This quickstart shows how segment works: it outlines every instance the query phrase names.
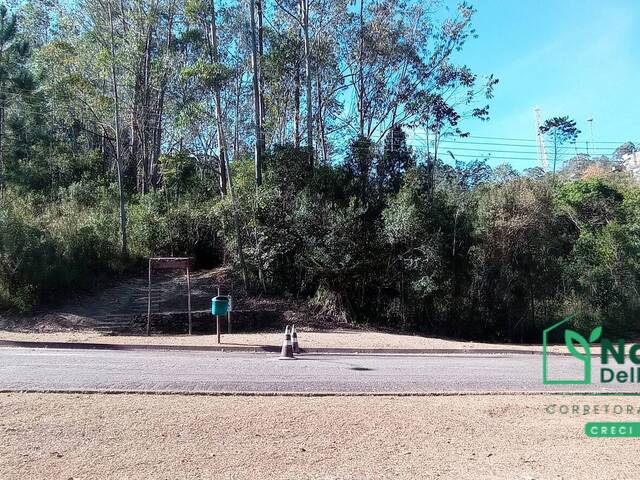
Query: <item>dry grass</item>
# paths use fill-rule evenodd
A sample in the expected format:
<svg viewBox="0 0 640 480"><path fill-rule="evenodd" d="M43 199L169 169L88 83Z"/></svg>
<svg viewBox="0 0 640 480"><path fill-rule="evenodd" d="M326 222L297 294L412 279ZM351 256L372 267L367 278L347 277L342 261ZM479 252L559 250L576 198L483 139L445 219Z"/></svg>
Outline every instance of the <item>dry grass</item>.
<svg viewBox="0 0 640 480"><path fill-rule="evenodd" d="M584 423L594 418L577 415L550 415L544 411L548 403L581 403L640 404L636 397L480 396L443 397L236 397L38 394L0 394L0 478L7 479L46 478L50 479L225 478L274 479L401 478L582 478L638 478L635 470L638 439L592 439L583 434ZM607 415L598 415L596 420L607 420ZM615 420L634 420L620 415Z"/></svg>

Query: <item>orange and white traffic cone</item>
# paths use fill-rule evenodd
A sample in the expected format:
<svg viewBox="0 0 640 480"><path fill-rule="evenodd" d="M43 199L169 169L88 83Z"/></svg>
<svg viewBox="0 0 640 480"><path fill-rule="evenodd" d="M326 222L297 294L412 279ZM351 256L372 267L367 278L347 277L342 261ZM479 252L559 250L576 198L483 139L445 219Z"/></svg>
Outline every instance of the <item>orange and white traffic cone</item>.
<svg viewBox="0 0 640 480"><path fill-rule="evenodd" d="M283 360L294 359L292 342L291 335L289 330L289 326L287 324L285 332L285 338L282 345L281 354L279 358Z"/></svg>
<svg viewBox="0 0 640 480"><path fill-rule="evenodd" d="M292 325L291 338L292 336L292 345L293 353L295 354L299 354L300 352L298 340L297 332L295 328L295 325Z"/></svg>

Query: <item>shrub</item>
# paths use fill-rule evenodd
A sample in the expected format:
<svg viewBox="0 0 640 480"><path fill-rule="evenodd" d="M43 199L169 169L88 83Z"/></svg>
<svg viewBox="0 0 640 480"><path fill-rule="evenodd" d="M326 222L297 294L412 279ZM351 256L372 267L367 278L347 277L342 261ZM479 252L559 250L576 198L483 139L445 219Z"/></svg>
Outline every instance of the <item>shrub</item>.
<svg viewBox="0 0 640 480"><path fill-rule="evenodd" d="M27 224L11 210L0 211L0 303L7 307L13 307L23 312L30 310L39 298L43 290L57 283L60 272L60 265L55 243L48 233L41 229Z"/></svg>

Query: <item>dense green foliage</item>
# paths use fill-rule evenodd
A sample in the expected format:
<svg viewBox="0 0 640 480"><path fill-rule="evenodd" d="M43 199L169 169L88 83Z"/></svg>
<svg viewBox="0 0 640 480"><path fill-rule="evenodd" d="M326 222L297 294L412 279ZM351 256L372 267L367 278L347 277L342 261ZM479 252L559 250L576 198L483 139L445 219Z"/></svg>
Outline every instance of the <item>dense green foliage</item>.
<svg viewBox="0 0 640 480"><path fill-rule="evenodd" d="M453 66L450 56L472 35L472 8L462 3L455 17L433 27L428 11L397 1L372 1L356 15L344 1L320 2L312 6L310 27L271 6L261 59L262 77L251 82L246 12L236 5L214 11L215 2L119 2L86 0L78 11L68 11L61 2L53 15L40 0L29 4L19 14L25 30L7 10L0 10L0 299L0 307L28 311L46 299L80 288L91 287L99 276L139 270L150 255L193 255L201 268L225 264L246 275L248 289L257 293L293 295L310 302L320 315L403 330L521 341L538 337L541 326L573 312L576 329L603 325L611 332L637 332L640 309L640 187L632 177L611 169L620 156L636 150L631 142L620 147L610 160L578 155L555 174L558 147L574 140L578 131L567 117L545 125L545 134L555 139L554 174L535 169L521 173L506 164L492 169L484 161L446 163L435 151L414 152L406 139L412 127L423 128L436 146L441 137L465 135L459 124L464 117L488 120L488 108L476 103L491 97L496 78L481 80L466 67ZM311 55L303 56L302 30L309 27L316 38ZM313 86L304 82L309 61L315 73ZM302 140L311 129L316 138L311 149ZM253 129L254 118L264 115L261 133ZM343 12L327 23L325 17L332 11ZM403 79L389 72L406 72Z"/></svg>
<svg viewBox="0 0 640 480"><path fill-rule="evenodd" d="M508 181L481 162L453 167L438 162L428 167L403 148L379 153L371 144L362 155L365 140L355 140L343 164L320 166L312 176L304 166L305 151L289 145L273 147L265 158L265 183L256 190L251 160L235 161L233 171L243 248L253 290L273 293L286 292L310 299L322 313L349 320L414 331L447 333L462 336L523 340L537 336L541 325L574 311L579 328L601 325L618 332L636 329L640 304L637 292L640 278L640 187L625 176L615 174L553 183L551 177L533 178L513 173ZM207 189L207 181L189 169L191 178L180 180L189 186L189 193L177 197L171 187L145 195L130 195L128 201L131 256L127 263L118 255L116 187L107 182L90 186L80 178L45 198L17 187L9 190L11 201L0 217L0 295L4 303L26 310L42 296L62 291L93 278L96 272L118 271L151 254L194 254L202 266L218 264L224 259L239 268L232 205ZM431 184L431 168L436 168L435 183ZM390 170L398 174L377 173Z"/></svg>

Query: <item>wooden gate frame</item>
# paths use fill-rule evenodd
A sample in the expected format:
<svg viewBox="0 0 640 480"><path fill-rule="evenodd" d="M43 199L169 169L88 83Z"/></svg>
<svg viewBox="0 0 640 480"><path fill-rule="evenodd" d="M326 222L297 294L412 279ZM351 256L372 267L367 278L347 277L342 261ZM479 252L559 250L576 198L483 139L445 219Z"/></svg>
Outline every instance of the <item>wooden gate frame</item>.
<svg viewBox="0 0 640 480"><path fill-rule="evenodd" d="M151 306L152 274L153 269L159 270L180 269L185 269L187 284L188 318L188 335L192 334L191 298L190 281L190 270L193 259L192 257L150 257L148 265L148 310L146 331L146 335L150 336Z"/></svg>

